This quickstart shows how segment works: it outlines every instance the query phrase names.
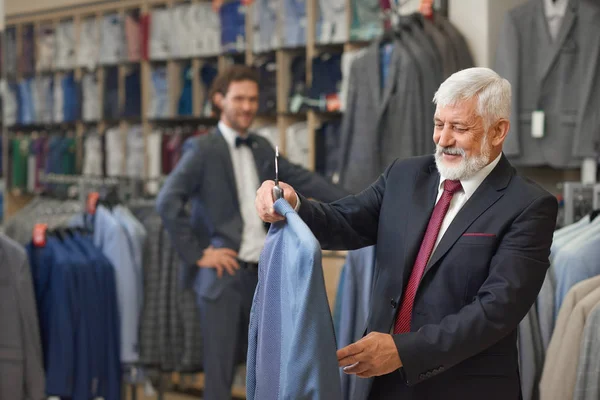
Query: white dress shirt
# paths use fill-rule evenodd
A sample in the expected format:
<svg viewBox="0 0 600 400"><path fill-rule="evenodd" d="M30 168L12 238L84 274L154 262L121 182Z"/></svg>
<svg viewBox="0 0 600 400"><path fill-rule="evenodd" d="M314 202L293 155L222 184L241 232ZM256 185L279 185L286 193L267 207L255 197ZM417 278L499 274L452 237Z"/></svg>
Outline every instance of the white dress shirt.
<svg viewBox="0 0 600 400"><path fill-rule="evenodd" d="M561 27L562 21L566 12L569 0L544 0L544 7L546 19L548 22L548 26L550 34L553 40L556 40Z"/></svg>
<svg viewBox="0 0 600 400"><path fill-rule="evenodd" d="M461 180L462 189L454 194L447 212L445 216L432 253L434 252L446 231L457 214L467 201L475 192L481 184L496 166L500 160L502 152L497 158L470 178L469 179ZM436 204L439 200L443 192L443 184L446 179L445 177L440 175L440 180Z"/></svg>
<svg viewBox="0 0 600 400"><path fill-rule="evenodd" d="M232 161L241 214L243 222L242 238L238 255L238 259L247 262L257 263L266 239L266 232L262 222L255 208L255 204L256 192L260 185L259 178L251 149L246 146L241 146L236 148L235 141L238 133L220 121L218 127L228 144Z"/></svg>

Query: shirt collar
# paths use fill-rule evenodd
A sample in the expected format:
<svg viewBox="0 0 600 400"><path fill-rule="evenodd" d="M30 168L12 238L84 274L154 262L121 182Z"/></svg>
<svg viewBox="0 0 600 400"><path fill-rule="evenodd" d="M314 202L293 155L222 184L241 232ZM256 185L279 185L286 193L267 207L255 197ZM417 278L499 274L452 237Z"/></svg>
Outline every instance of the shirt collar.
<svg viewBox="0 0 600 400"><path fill-rule="evenodd" d="M565 15L569 0L544 0L544 8L546 17L550 19L555 18L561 18Z"/></svg>
<svg viewBox="0 0 600 400"><path fill-rule="evenodd" d="M485 167L478 171L475 175L468 179L465 179L460 181L464 192L467 198L470 198L481 184L487 177L496 166L499 162L502 155L500 152L500 155ZM446 178L440 174L439 190L442 190L443 184Z"/></svg>
<svg viewBox="0 0 600 400"><path fill-rule="evenodd" d="M218 128L230 147L231 148L235 148L236 146L235 145L236 137L241 136L239 133L221 121L219 121L218 124Z"/></svg>

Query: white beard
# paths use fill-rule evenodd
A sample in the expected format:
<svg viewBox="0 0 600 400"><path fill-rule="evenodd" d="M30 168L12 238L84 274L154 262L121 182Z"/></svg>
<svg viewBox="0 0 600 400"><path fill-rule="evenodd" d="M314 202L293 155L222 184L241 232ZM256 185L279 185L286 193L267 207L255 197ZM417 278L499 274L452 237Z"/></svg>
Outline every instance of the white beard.
<svg viewBox="0 0 600 400"><path fill-rule="evenodd" d="M489 150L487 147L484 139L482 146L482 150L480 155L476 157L467 157L463 149L455 148L447 148L437 145L435 155L436 166L440 174L449 180L465 180L472 177L489 163ZM459 155L463 158L458 165L453 166L446 165L443 159L443 152L454 155Z"/></svg>

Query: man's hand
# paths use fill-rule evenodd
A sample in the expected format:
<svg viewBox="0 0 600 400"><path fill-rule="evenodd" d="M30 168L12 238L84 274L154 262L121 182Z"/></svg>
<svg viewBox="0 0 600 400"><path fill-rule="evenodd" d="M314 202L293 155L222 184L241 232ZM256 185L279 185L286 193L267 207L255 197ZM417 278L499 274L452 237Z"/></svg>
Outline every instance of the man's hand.
<svg viewBox="0 0 600 400"><path fill-rule="evenodd" d="M272 190L275 185L274 181L269 181L264 182L258 190L255 202L256 209L260 217L264 222L272 223L286 219L277 213L276 212L273 207L274 202L273 197ZM292 186L280 181L279 186L283 191L285 200L295 209L297 201L298 198L296 193Z"/></svg>
<svg viewBox="0 0 600 400"><path fill-rule="evenodd" d="M218 248L216 249L212 246L205 249L201 259L197 261L197 266L201 268L215 268L217 271L217 276L221 278L225 269L230 275L234 275L236 270L240 268L236 258L238 253L233 250L225 248Z"/></svg>
<svg viewBox="0 0 600 400"><path fill-rule="evenodd" d="M357 342L343 348L337 351L338 362L340 367L345 367L344 372L348 374L355 374L362 378L384 375L399 369L402 365L395 343L391 335L377 332L372 332Z"/></svg>

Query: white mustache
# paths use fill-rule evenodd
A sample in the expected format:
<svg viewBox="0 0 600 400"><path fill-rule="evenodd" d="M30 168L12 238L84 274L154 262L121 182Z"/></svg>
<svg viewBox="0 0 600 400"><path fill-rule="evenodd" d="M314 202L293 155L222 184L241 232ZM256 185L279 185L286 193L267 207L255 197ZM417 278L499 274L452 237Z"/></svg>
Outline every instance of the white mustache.
<svg viewBox="0 0 600 400"><path fill-rule="evenodd" d="M437 154L439 155L443 154L452 155L459 155L463 157L465 156L465 152L463 149L459 148L444 147L438 146L437 149Z"/></svg>

